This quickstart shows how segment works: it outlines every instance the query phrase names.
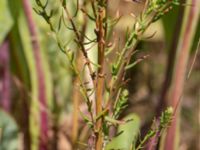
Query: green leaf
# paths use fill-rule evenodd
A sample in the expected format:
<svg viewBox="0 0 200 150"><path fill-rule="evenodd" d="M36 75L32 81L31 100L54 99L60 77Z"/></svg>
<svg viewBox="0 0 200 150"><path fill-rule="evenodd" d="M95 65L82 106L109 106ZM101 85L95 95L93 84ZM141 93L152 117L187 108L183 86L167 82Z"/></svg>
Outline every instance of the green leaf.
<svg viewBox="0 0 200 150"><path fill-rule="evenodd" d="M0 44L1 44L7 35L11 28L13 24L12 16L11 16L8 5L8 0L1 0L0 3Z"/></svg>
<svg viewBox="0 0 200 150"><path fill-rule="evenodd" d="M13 118L10 116L5 112L1 110L0 111L0 150L18 150L19 148L19 135L18 137L19 130L17 125Z"/></svg>
<svg viewBox="0 0 200 150"><path fill-rule="evenodd" d="M140 121L139 117L135 114L131 114L124 118L125 121L126 119L127 123L123 124L118 127L118 131L117 134L119 134L119 135L115 137L106 145L105 150L130 150L133 145L134 148L134 145L137 140L137 136L139 132L140 126Z"/></svg>

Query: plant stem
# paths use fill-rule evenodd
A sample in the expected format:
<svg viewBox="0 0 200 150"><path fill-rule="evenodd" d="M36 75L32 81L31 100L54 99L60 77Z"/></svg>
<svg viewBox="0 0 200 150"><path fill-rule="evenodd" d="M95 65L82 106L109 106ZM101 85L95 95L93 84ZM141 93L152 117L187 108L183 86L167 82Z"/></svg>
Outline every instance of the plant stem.
<svg viewBox="0 0 200 150"><path fill-rule="evenodd" d="M178 15L174 31L172 42L170 47L169 52L167 63L167 67L165 75L165 78L162 87L161 94L159 100L159 104L157 105L156 112L156 117L158 117L160 116L162 111L167 105L166 106L166 101L167 93L170 87L172 80L173 73L175 62L176 55L177 51L177 45L181 30L180 25L183 21L183 17L184 7L180 7L178 11ZM181 0L181 3L185 3L185 0Z"/></svg>
<svg viewBox="0 0 200 150"><path fill-rule="evenodd" d="M126 73L125 67L129 64L132 56L144 32L146 31L153 21L153 17L154 18L156 14L153 14L153 15L150 20L146 23L143 30L141 30L141 27L139 27L133 31L132 32L129 37L125 44L124 48L122 50L118 59L117 58L118 71L116 75L114 76L112 76L112 78L110 82L109 96L107 101L106 108L109 108L112 103L112 100L116 98L115 97L122 83ZM132 44L131 48L130 46L130 41Z"/></svg>
<svg viewBox="0 0 200 150"><path fill-rule="evenodd" d="M79 122L79 106L81 98L80 91L78 91L75 87L77 86L74 86L73 91L73 95L72 93L73 97L72 96L73 100L73 119L72 123L73 121L72 134L72 142L74 145L74 147L77 140L78 136L79 124L78 126ZM82 26L80 38L81 38L80 41L82 44L84 41L84 37L86 30L88 21L87 23L87 18L88 17L84 16L84 21ZM78 70L81 70L82 59L81 52L79 51L77 51L76 65L78 68ZM74 78L74 80L73 85L77 85L80 84L80 83L78 79L77 74ZM82 6L85 8L85 5Z"/></svg>
<svg viewBox="0 0 200 150"><path fill-rule="evenodd" d="M10 45L8 39L4 39L6 40L1 44L3 45L0 45L0 84L2 84L2 88L0 90L1 95L0 100L0 104L5 111L9 112L10 110L10 102L11 104L10 97L10 78L9 63L10 59L9 58L9 49Z"/></svg>
<svg viewBox="0 0 200 150"><path fill-rule="evenodd" d="M175 109L180 105L179 101L181 100L182 92L183 92L186 74L187 68L187 63L189 58L189 54L192 44L193 38L194 40L195 30L198 22L199 14L199 9L200 5L198 0L189 0L185 2L187 3L191 3L193 5L190 7L186 7L186 9L184 13L184 21L181 30L181 34L179 39L177 48L179 53L177 56L177 63L176 61L175 71L173 75L173 84L171 88L171 91L168 103L174 107ZM175 115L174 120L167 133L165 141L164 148L166 150L171 149L169 150L174 150L178 149L178 144L177 131L179 114L178 111Z"/></svg>
<svg viewBox="0 0 200 150"><path fill-rule="evenodd" d="M72 143L75 144L77 139L79 126L78 126L79 106L80 101L79 103L79 101L81 97L80 96L79 92L77 90L76 86L74 86L73 91L72 97L73 99L73 112L72 116L73 114L72 120L73 124L72 125L72 136L71 134L72 138ZM76 76L73 83L73 85L77 85L79 82L78 83L78 79Z"/></svg>
<svg viewBox="0 0 200 150"><path fill-rule="evenodd" d="M182 24L183 17L184 7L180 7L178 11L178 15L175 27L173 36L172 41L169 52L168 56L166 74L165 72L165 77L164 81L162 85L161 94L155 111L156 111L155 118L156 116L156 123L159 124L160 124L159 117L164 109L167 107L167 102L166 100L169 88L172 83L172 79L175 62L176 60L175 61L177 50L177 44L180 34L181 29L180 26L181 22ZM157 143L160 137L159 137L157 133L156 135L149 140L147 144L147 148L145 148L150 150L153 149L157 146L158 146ZM182 0L181 3L184 3L185 0Z"/></svg>
<svg viewBox="0 0 200 150"><path fill-rule="evenodd" d="M26 18L32 42L32 46L35 59L36 67L37 71L38 85L38 91L39 91L38 95L38 99L42 105L43 106L46 108L47 106L47 100L46 93L45 89L46 89L44 73L42 66L42 60L40 50L41 52L39 42L37 36L36 29L33 18L32 13L32 9L29 0L23 0L22 2ZM41 131L40 136L41 140L40 141L39 148L40 150L47 149L48 130L48 122L47 113L45 110L41 109L40 108L40 113L41 117L40 122Z"/></svg>
<svg viewBox="0 0 200 150"><path fill-rule="evenodd" d="M86 66L87 66L90 73L90 76L93 83L94 88L95 87L95 83L94 72L92 68L91 63L86 50L83 44L82 36L80 35L78 30L71 16L70 15L70 14L66 6L64 5L63 7L67 16L67 17L70 22L76 37L77 42L76 40L76 42L80 48L84 57L85 57L86 62Z"/></svg>
<svg viewBox="0 0 200 150"><path fill-rule="evenodd" d="M100 115L102 111L103 92L104 86L104 66L105 40L105 33L104 22L106 10L104 5L104 1L99 1L98 4L98 11L96 21L96 27L98 47L98 64L100 67L98 68L97 79L96 99L96 116ZM102 150L103 142L102 124L103 118L100 118L96 123L96 131L97 129L96 136L96 144L95 146L96 150Z"/></svg>
<svg viewBox="0 0 200 150"><path fill-rule="evenodd" d="M51 21L51 14L50 17L47 13L46 6L44 6L40 0L36 0L37 4L40 8L42 10L37 11L36 9L36 13L42 16L49 25L49 26L51 30L56 36L56 41L60 51L64 53L69 61L71 68L76 76L76 77L78 81L76 82L80 83L80 90L86 103L88 107L88 111L90 115L92 124L96 124L94 122L94 117L92 111L92 102L89 97L87 92L87 88L81 76L81 73L77 67L73 60L71 60L71 55L70 57L69 51L62 43L55 28L54 27ZM82 37L76 27L74 22L70 15L65 3L62 3L62 6L66 14L67 19L69 20L72 26L74 34L75 34L76 38L76 43L81 49L81 51L83 55L86 60L86 64L90 73L90 76L93 82L95 88L95 79L93 75L94 72L92 70L91 64L89 59L85 48L83 43L83 34ZM94 127L92 127L92 128L94 132Z"/></svg>
<svg viewBox="0 0 200 150"><path fill-rule="evenodd" d="M20 124L21 129L23 133L23 144L24 150L31 150L31 138L29 129L30 125L29 117L30 111L30 102L26 100L31 98L30 97L29 92L24 85L25 84L21 82L18 78L14 77L12 79L14 82L18 90L20 97L20 98L22 101L21 105L24 105L21 107L19 107L24 109L21 109L20 113L20 117L22 121Z"/></svg>

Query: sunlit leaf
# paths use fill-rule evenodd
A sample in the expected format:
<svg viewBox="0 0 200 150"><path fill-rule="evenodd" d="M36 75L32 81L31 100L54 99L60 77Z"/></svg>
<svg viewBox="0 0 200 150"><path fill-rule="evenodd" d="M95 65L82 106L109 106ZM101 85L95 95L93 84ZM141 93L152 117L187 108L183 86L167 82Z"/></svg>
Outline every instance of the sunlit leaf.
<svg viewBox="0 0 200 150"><path fill-rule="evenodd" d="M139 117L135 114L130 114L124 119L128 122L127 123L120 125L117 132L119 135L115 137L107 144L105 149L108 150L131 150L129 149L133 146L134 148L134 145L137 139L137 137L139 133L140 125L140 121Z"/></svg>

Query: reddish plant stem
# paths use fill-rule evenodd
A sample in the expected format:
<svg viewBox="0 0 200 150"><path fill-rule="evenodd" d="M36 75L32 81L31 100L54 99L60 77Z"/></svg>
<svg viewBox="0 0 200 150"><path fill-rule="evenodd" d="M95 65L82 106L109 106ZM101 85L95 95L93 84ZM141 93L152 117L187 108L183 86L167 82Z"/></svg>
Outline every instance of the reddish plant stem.
<svg viewBox="0 0 200 150"><path fill-rule="evenodd" d="M9 43L7 39L2 43L2 45L0 47L0 104L4 110L6 110L8 112L10 111L10 107L11 103L10 98L10 78L9 63L10 59L9 61Z"/></svg>
<svg viewBox="0 0 200 150"><path fill-rule="evenodd" d="M183 20L184 12L185 7L181 7L180 9L174 36L170 50L168 60L168 64L166 72L165 81L164 81L160 99L156 111L156 117L158 118L161 114L162 111L169 103L171 103L175 110L180 100L180 98L182 94L185 78L185 76L189 54L190 45L187 44L191 42L188 42L191 37L192 40L193 36L191 35L193 31L189 31L190 30L192 29L192 25L191 22L192 18L191 18L187 21L190 22L185 30L185 35L182 35L183 39L181 39L181 35L180 37L181 31L180 24L184 24ZM175 112L175 114L174 118L175 118L171 127L172 132L169 134L170 136L166 145L165 149L172 149L175 144L175 140L176 130L177 120L179 115L177 113L179 112ZM148 143L147 149L152 150L150 149L155 149L158 139L159 139L159 135L155 135ZM179 46L181 41L182 42L184 43L180 48ZM179 55L178 56L180 57L176 57L179 50L180 51L181 51ZM181 3L185 3L185 0L182 0ZM169 95L170 90L171 92L171 98ZM191 26L189 30L188 26ZM192 17L191 15L187 18ZM159 121L156 122L159 124ZM176 66L176 70L174 70L175 68ZM187 29L188 31L186 34Z"/></svg>
<svg viewBox="0 0 200 150"><path fill-rule="evenodd" d="M45 85L44 72L42 68L42 60L40 50L39 42L37 37L36 28L33 18L32 13L32 9L29 0L24 0L22 1L25 14L27 21L28 26L31 37L32 46L35 60L37 73L38 83L38 90L39 94L38 95L38 99L41 105L46 108L47 106L47 102L46 93L45 89L46 89ZM45 150L49 148L47 148L48 128L48 122L47 113L44 109L40 109L40 126L41 130L40 135L40 140L39 149L41 150Z"/></svg>
<svg viewBox="0 0 200 150"><path fill-rule="evenodd" d="M184 21L182 25L182 30L181 28L182 33L180 37L178 42L177 51L179 52L176 58L176 62L175 69L173 76L173 84L170 90L171 92L169 95L168 101L167 101L169 105L174 106L172 107L176 110L177 106L181 106L179 102L181 98L181 96L183 92L185 80L187 69L187 64L188 62L190 49L192 45L192 42L194 38L196 26L197 26L199 13L198 0L187 1L187 3L193 2L191 7L187 7L185 12L184 13ZM178 145L177 136L177 128L178 124L177 124L179 116L179 111L177 111L176 113L175 111L174 119L169 129L168 130L165 141L164 149L167 150L176 150Z"/></svg>
<svg viewBox="0 0 200 150"><path fill-rule="evenodd" d="M100 5L99 5L97 18L96 23L97 40L98 44L98 64L100 67L98 68L97 79L96 99L96 115L98 116L102 111L103 92L104 86L104 64L105 40L105 30L103 24L103 20L105 17L105 9L104 7L100 7ZM103 118L100 118L96 123L96 131L97 129L96 138L96 142L95 149L98 150L102 150L103 142L102 124ZM100 2L98 3L102 3L104 2Z"/></svg>

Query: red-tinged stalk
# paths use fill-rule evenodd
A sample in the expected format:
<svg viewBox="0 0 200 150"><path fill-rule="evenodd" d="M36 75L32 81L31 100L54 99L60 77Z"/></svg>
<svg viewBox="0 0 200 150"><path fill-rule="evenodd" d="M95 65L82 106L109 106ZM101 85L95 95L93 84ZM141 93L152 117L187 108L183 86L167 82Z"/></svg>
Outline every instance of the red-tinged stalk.
<svg viewBox="0 0 200 150"><path fill-rule="evenodd" d="M195 1L193 1L193 8L189 8L192 6L182 7L180 8L177 23L172 42L168 58L168 67L167 67L165 80L163 84L163 89L162 87L161 95L158 106L156 110L156 117L158 118L161 114L162 110L169 105L173 106L175 110L174 119L172 125L169 130L169 132L164 143L165 147L165 149L171 149L169 150L177 149L178 139L178 129L179 111L176 111L177 106L181 105L180 104L181 97L184 86L186 71L187 66L187 62L189 58L189 52L194 36L194 32L196 28L198 17L198 13L199 13L196 9L197 6ZM156 148L157 143L160 135L156 134L148 143L147 145L147 149L151 150ZM163 148L163 141L160 146L161 147ZM181 2L182 4L186 1L182 0ZM157 123L159 124L160 123L157 119ZM182 26L182 28L180 28L180 23ZM185 14L184 12L185 9Z"/></svg>
<svg viewBox="0 0 200 150"><path fill-rule="evenodd" d="M162 114L161 113L165 108L167 104L166 105L166 100L168 89L169 91L170 86L172 83L172 79L173 73L175 62L177 50L177 45L179 38L181 30L180 25L183 21L183 17L184 9L186 7L180 7L179 9L178 16L177 18L173 36L172 42L170 47L169 52L167 63L167 67L165 75L165 77L162 88L161 94L159 100L159 104L157 105L156 112L156 117L158 117ZM185 0L181 0L181 3L185 3Z"/></svg>
<svg viewBox="0 0 200 150"><path fill-rule="evenodd" d="M98 69L97 76L97 80L96 99L96 114L97 116L100 115L103 109L102 110L103 98L104 80L104 64L105 46L105 33L106 31L104 27L104 20L106 16L106 10L104 6L105 1L99 1L98 4L99 5L98 10L96 21L96 30L98 46L98 65L100 66ZM102 150L103 142L103 137L102 126L103 118L100 118L96 123L96 131L97 129L96 136L96 140L95 149L98 150Z"/></svg>
<svg viewBox="0 0 200 150"><path fill-rule="evenodd" d="M0 104L2 108L8 112L10 111L10 80L9 57L9 43L7 39L2 43L2 45L0 47L0 96L1 94L0 99Z"/></svg>
<svg viewBox="0 0 200 150"><path fill-rule="evenodd" d="M177 53L175 68L173 75L172 85L169 92L169 96L167 102L170 105L174 108L176 112L175 111L174 119L169 129L168 129L164 144L164 149L167 150L174 150L178 149L178 135L177 137L178 129L179 111L180 109L180 101L183 93L184 85L186 77L187 69L187 65L189 57L189 53L193 42L192 42L194 38L195 32L197 26L199 15L199 10L200 4L198 0L189 0L185 3L192 4L191 6L187 6L185 9L184 15L184 19L181 30L181 34L179 38L177 49L178 55ZM179 107L177 111L176 110L177 107Z"/></svg>
<svg viewBox="0 0 200 150"><path fill-rule="evenodd" d="M32 14L32 8L29 0L24 0L22 1L25 14L27 21L28 26L31 38L32 45L35 62L37 72L38 90L39 93L38 94L39 105L43 105L39 108L46 108L47 106L47 100L46 93L45 88L46 90L45 84L44 71L42 67L42 62L40 48L39 42L37 36L36 30L36 26L35 26ZM41 150L45 150L49 148L47 148L48 132L48 118L47 113L44 109L40 109L40 138L39 149Z"/></svg>

